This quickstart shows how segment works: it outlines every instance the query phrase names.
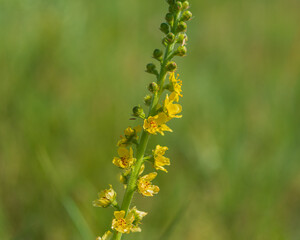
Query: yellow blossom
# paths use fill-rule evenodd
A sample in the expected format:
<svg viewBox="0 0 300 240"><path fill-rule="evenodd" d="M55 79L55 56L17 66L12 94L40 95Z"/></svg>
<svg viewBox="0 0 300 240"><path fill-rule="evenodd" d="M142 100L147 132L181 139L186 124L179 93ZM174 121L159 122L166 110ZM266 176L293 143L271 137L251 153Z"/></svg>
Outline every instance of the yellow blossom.
<svg viewBox="0 0 300 240"><path fill-rule="evenodd" d="M135 219L134 214L129 212L125 218L125 211L123 210L120 211L115 211L114 213L115 219L113 219L112 224L112 229L113 229L119 232L124 233L130 233L130 232L132 228L132 224Z"/></svg>
<svg viewBox="0 0 300 240"><path fill-rule="evenodd" d="M162 166L168 165L169 167L170 163L170 159L163 156L168 149L168 147L163 147L159 145L157 145L155 149L154 151L153 149L154 163L154 168L157 170L161 170L167 172L167 170Z"/></svg>
<svg viewBox="0 0 300 240"><path fill-rule="evenodd" d="M112 185L108 185L110 186L110 189L106 189L98 193L98 199L94 201L93 202L93 206L97 207L101 207L105 208L109 206L113 203L114 203L116 199L116 195L117 195L115 191L113 190Z"/></svg>
<svg viewBox="0 0 300 240"><path fill-rule="evenodd" d="M105 234L101 237L97 237L96 240L110 240L112 236L112 233L109 231L105 232Z"/></svg>
<svg viewBox="0 0 300 240"><path fill-rule="evenodd" d="M158 173L155 172L151 173L139 178L138 183L138 190L142 195L147 196L153 196L153 195L158 193L159 191L159 187L154 185L151 185L151 181L158 175L156 174Z"/></svg>
<svg viewBox="0 0 300 240"><path fill-rule="evenodd" d="M133 151L131 147L130 148L129 150L124 147L120 147L119 149L118 147L118 153L119 157L115 157L113 160L113 164L119 167L124 169L129 168L132 166L136 159L134 158L133 157Z"/></svg>
<svg viewBox="0 0 300 240"><path fill-rule="evenodd" d="M162 135L164 135L164 131L167 131L172 132L172 130L165 124L170 118L164 113L162 112L154 116L151 116L144 120L144 124L143 126L145 130L151 134L157 134L157 132L161 134Z"/></svg>
<svg viewBox="0 0 300 240"><path fill-rule="evenodd" d="M125 137L121 136L120 135L121 139L118 141L117 146L121 147L125 147L129 145L133 142L137 141L138 138L137 133L139 133L141 130L142 129L140 125L133 128L129 127L124 130Z"/></svg>
<svg viewBox="0 0 300 240"><path fill-rule="evenodd" d="M181 115L175 115L178 114L182 111L182 106L179 104L175 104L173 103L174 99L171 98L171 100L168 95L167 93L165 100L164 99L164 104L163 108L165 113L166 113L168 117L173 118L180 118L183 116ZM172 97L172 93L171 95L170 97Z"/></svg>
<svg viewBox="0 0 300 240"><path fill-rule="evenodd" d="M181 90L182 82L179 78L178 80L179 75L178 73L177 78L176 80L175 75L173 71L172 73L170 73L169 77L169 81L171 85L171 89L174 94L174 99L177 103L179 100L179 96L182 97L183 97L182 93L181 95L182 89Z"/></svg>
<svg viewBox="0 0 300 240"><path fill-rule="evenodd" d="M140 211L135 208L137 207L133 207L130 211L130 213L133 213L134 217L134 219L131 230L133 232L141 232L141 227L140 229L139 225L144 216L145 216L149 213L141 211Z"/></svg>

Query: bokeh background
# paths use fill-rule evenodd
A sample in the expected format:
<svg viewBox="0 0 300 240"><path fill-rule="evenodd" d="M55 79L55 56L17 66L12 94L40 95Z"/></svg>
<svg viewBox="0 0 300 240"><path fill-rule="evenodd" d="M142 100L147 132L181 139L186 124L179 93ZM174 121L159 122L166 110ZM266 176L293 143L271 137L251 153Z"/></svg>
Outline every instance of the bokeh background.
<svg viewBox="0 0 300 240"><path fill-rule="evenodd" d="M109 1L97 0L0 0L0 239L15 240L43 239L48 240L93 239L110 227L113 209L93 208L91 203L97 196L97 192L111 184L117 189L121 198L124 191L118 179L119 170L110 163L116 154L116 143L125 128L137 124L129 120L132 106L140 104L147 91L146 86L154 78L143 71L150 60L153 49L161 46L162 34L158 28L168 7L165 1L113 0ZM189 24L188 56L178 60L178 71L184 83L183 118L169 123L175 133L152 138L150 147L158 143L169 146L168 156L173 160L168 174L161 173L156 182L161 188L161 192L153 198L134 197L134 203L139 209L150 212L143 222L143 231L123 238L141 240L194 239L222 240L300 240L300 111L300 2L296 0L221 0L205 1L191 0L191 10L196 17Z"/></svg>

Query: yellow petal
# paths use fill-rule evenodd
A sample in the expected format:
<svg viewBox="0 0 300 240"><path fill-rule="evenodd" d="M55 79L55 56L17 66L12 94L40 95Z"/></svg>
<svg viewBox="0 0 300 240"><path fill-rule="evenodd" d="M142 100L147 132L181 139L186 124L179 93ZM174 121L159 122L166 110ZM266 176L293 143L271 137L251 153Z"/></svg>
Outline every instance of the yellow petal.
<svg viewBox="0 0 300 240"><path fill-rule="evenodd" d="M129 152L128 149L125 148L125 147L122 147L118 148L118 155L121 157L128 157L129 156Z"/></svg>
<svg viewBox="0 0 300 240"><path fill-rule="evenodd" d="M125 214L125 211L123 210L119 211L115 211L114 214L115 218L118 219L124 218Z"/></svg>
<svg viewBox="0 0 300 240"><path fill-rule="evenodd" d="M150 173L144 176L143 178L147 181L151 181L156 178L157 174L156 172L151 172L153 173Z"/></svg>

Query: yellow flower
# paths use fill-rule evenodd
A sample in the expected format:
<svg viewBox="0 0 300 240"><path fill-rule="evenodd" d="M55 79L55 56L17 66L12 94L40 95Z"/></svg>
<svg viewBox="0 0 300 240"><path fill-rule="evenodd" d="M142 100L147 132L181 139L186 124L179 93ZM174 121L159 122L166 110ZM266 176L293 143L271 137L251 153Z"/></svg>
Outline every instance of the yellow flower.
<svg viewBox="0 0 300 240"><path fill-rule="evenodd" d="M121 136L121 139L118 141L117 146L121 147L125 147L129 145L134 142L136 142L138 138L137 133L139 133L141 130L142 129L140 125L138 126L133 128L129 127L124 130L125 137Z"/></svg>
<svg viewBox="0 0 300 240"><path fill-rule="evenodd" d="M164 113L162 112L154 116L151 116L144 120L144 124L143 126L145 130L151 134L157 134L158 131L161 135L164 135L164 131L167 131L172 132L172 130L165 124L170 118Z"/></svg>
<svg viewBox="0 0 300 240"><path fill-rule="evenodd" d="M129 150L124 147L120 147L119 149L118 147L118 153L119 157L115 157L113 160L113 164L119 167L124 169L125 168L130 168L132 166L136 159L134 158L133 157L133 151L131 147L130 148Z"/></svg>
<svg viewBox="0 0 300 240"><path fill-rule="evenodd" d="M173 118L180 118L183 116L181 115L175 115L178 114L182 111L182 106L178 104L175 104L173 103L174 99L170 99L167 93L165 100L164 101L164 105L163 107L164 111L168 117ZM172 95L172 93L170 97L174 97Z"/></svg>
<svg viewBox="0 0 300 240"><path fill-rule="evenodd" d="M133 207L130 211L130 213L133 213L134 217L134 219L131 230L133 232L141 232L141 227L140 229L139 225L144 216L145 216L149 213L141 211L140 211L135 208L137 207Z"/></svg>
<svg viewBox="0 0 300 240"><path fill-rule="evenodd" d="M171 89L174 94L174 99L177 103L179 100L179 96L182 97L183 97L182 93L181 95L182 89L181 90L182 82L179 78L178 80L179 75L178 73L177 78L176 80L175 75L173 71L172 73L170 73L169 77L169 81L171 85Z"/></svg>
<svg viewBox="0 0 300 240"><path fill-rule="evenodd" d="M101 207L105 208L109 206L116 201L116 195L117 195L115 191L113 190L112 185L108 185L110 186L110 189L107 189L103 190L99 193L98 194L98 199L94 201L93 202L93 206L97 207Z"/></svg>
<svg viewBox="0 0 300 240"><path fill-rule="evenodd" d="M151 181L158 175L156 174L158 173L154 172L152 173L151 173L139 178L138 183L138 190L142 195L147 196L153 196L153 195L158 193L160 189L159 188L158 186L152 185L151 186Z"/></svg>
<svg viewBox="0 0 300 240"><path fill-rule="evenodd" d="M129 212L125 218L125 211L123 210L120 211L115 211L114 213L115 219L113 219L112 224L112 229L113 229L119 232L124 233L130 233L130 232L132 228L132 224L135 219L134 214Z"/></svg>
<svg viewBox="0 0 300 240"><path fill-rule="evenodd" d="M109 231L105 232L105 234L101 237L97 237L96 240L110 240L112 236L112 233Z"/></svg>
<svg viewBox="0 0 300 240"><path fill-rule="evenodd" d="M162 166L168 165L169 167L170 163L170 159L163 156L168 149L167 147L163 147L159 145L157 145L155 149L154 151L153 149L154 163L154 168L157 170L161 170L167 172L167 170Z"/></svg>

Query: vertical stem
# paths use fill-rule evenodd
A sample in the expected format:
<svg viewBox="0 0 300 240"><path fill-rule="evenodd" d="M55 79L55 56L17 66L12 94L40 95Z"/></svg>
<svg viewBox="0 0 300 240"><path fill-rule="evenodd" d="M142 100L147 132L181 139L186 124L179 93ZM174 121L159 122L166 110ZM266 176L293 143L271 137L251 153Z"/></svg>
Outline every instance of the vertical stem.
<svg viewBox="0 0 300 240"><path fill-rule="evenodd" d="M147 131L143 130L141 136L140 141L137 148L136 157L137 160L135 166L133 167L123 199L121 210L124 210L127 215L134 193L136 189L136 184L141 167L144 161L143 159L150 135ZM160 73L157 80L157 84L159 85L159 91L153 95L153 98L149 110L148 117L155 114L157 105L161 95L163 91L163 88L167 72L165 68L169 60L169 55L173 50L176 42L167 45L166 48L162 64L161 65ZM179 19L180 13L179 11L176 15L174 23L172 28L172 32L176 35L176 30ZM121 240L123 234L119 232L114 232L113 240Z"/></svg>

